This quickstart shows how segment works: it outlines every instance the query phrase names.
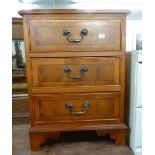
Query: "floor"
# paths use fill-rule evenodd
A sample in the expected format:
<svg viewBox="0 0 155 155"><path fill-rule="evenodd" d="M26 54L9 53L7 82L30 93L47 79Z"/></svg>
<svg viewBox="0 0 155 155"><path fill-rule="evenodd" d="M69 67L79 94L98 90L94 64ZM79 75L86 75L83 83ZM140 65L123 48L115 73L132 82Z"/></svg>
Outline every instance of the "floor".
<svg viewBox="0 0 155 155"><path fill-rule="evenodd" d="M29 143L28 130L29 125L24 125L16 126L18 125L14 126L13 127L13 155L133 155L129 148L126 146L116 146L114 141L110 140L108 136L103 138L104 137L100 138L96 136L95 132L78 132L62 133L61 137L56 141L54 142L50 140L47 140L47 142L41 146L41 147L40 151L36 152L34 152L30 151Z"/></svg>

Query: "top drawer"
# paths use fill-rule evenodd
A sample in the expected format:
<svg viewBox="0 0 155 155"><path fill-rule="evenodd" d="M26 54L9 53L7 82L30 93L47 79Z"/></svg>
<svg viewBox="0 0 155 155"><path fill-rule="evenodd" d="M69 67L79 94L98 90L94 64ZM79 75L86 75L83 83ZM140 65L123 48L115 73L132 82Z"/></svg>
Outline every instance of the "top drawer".
<svg viewBox="0 0 155 155"><path fill-rule="evenodd" d="M121 20L49 20L45 19L47 20L30 20L29 22L30 34L30 52L57 52L61 51L66 52L74 51L74 52L78 51L83 52L98 51L117 51L121 50Z"/></svg>

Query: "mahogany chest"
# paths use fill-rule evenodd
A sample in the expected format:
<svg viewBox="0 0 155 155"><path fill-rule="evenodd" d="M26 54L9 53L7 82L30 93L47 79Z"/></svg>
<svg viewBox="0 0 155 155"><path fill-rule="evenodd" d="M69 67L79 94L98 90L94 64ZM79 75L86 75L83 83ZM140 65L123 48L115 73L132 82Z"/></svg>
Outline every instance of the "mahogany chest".
<svg viewBox="0 0 155 155"><path fill-rule="evenodd" d="M26 67L28 84L29 104L31 123L31 127L29 131L30 135L31 150L38 150L41 143L45 141L48 138L58 138L63 131L91 130L95 130L98 136L102 136L106 134L110 134L111 138L115 139L117 144L125 144L125 131L127 127L124 123L124 94L125 72L125 45L126 23L126 15L130 12L125 10L22 10L18 13L23 16L24 33L24 37L26 53Z"/></svg>

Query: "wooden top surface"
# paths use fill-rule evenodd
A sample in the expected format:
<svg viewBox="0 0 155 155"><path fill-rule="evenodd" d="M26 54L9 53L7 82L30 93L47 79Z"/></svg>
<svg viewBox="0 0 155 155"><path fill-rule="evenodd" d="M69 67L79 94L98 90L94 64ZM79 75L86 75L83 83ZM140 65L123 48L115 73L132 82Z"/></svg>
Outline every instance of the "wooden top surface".
<svg viewBox="0 0 155 155"><path fill-rule="evenodd" d="M30 10L20 10L18 13L21 15L35 15L39 14L37 15L42 14L104 14L102 13L107 14L128 14L131 12L128 10L86 10L70 9L34 9Z"/></svg>

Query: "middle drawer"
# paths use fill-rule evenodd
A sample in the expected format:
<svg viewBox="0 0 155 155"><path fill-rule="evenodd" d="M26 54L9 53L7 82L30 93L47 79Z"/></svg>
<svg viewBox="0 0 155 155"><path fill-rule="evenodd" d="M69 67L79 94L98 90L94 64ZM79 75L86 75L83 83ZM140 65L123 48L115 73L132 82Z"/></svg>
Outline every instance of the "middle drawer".
<svg viewBox="0 0 155 155"><path fill-rule="evenodd" d="M114 89L119 92L120 82L120 58L108 57L97 58L97 57L89 57L85 58L33 58L31 62L32 64L32 85L33 89L42 89L40 90L46 89L43 93L48 93L50 92L45 91L49 89L52 91L56 92L60 91L65 92L65 87L70 89L66 89L66 91L76 88L75 92L82 88L87 90L88 86L93 88L91 90L99 88L102 92L101 87L110 88L111 86L111 91L115 91Z"/></svg>

